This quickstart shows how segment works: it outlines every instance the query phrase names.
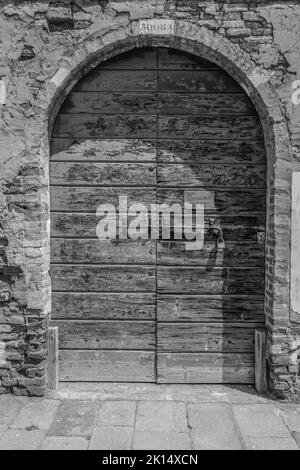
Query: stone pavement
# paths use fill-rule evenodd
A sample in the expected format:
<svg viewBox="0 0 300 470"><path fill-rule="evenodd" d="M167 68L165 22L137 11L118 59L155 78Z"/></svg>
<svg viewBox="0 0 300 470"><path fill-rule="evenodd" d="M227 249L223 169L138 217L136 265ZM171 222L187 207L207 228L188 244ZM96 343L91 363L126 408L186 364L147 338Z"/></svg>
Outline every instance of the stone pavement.
<svg viewBox="0 0 300 470"><path fill-rule="evenodd" d="M284 403L256 395L252 388L248 387L235 388L223 386L132 384L68 384L60 388L58 392L48 393L45 398L14 397L9 395L0 395L0 449L37 449L46 450L65 449L125 450L134 449L198 450L207 449L277 449L300 450L300 405Z"/></svg>

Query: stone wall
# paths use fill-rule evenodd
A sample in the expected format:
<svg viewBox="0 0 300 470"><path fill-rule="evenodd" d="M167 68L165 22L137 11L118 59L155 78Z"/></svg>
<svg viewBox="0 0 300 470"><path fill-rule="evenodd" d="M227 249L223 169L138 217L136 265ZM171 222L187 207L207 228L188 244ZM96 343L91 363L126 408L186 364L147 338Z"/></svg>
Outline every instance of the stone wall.
<svg viewBox="0 0 300 470"><path fill-rule="evenodd" d="M0 0L0 293L0 392L11 392L18 394L42 395L46 388L46 356L48 316L51 310L51 293L49 273L49 235L48 128L63 97L77 78L101 58L135 46L153 42L150 35L141 36L138 26L140 20L159 18L174 20L177 37L167 34L158 40L199 53L196 45L212 60L216 60L238 80L254 101L263 123L269 160L266 296L266 322L268 341L267 351L269 388L276 397L292 399L299 397L300 309L290 290L290 274L298 286L297 262L290 270L291 191L292 173L300 170L300 6L298 1L186 0L141 0L116 1L112 0L36 1ZM210 43L217 54L209 56ZM127 47L121 45L127 39Z"/></svg>

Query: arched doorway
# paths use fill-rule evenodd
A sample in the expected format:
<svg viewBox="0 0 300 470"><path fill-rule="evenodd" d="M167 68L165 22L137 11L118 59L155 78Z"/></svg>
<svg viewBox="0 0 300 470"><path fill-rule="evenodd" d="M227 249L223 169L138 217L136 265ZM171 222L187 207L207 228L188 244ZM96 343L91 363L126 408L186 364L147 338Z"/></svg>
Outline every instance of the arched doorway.
<svg viewBox="0 0 300 470"><path fill-rule="evenodd" d="M208 383L254 383L254 329L264 325L265 200L266 162L262 131L256 111L246 94L230 76L216 65L191 55L165 48L142 48L123 54L98 66L80 80L67 97L57 116L52 133L50 169L51 199L51 238L52 322L59 326L60 350L60 377L62 381L118 381ZM102 241L96 238L96 209L100 203L118 204L119 196L127 196L129 202L178 204L203 202L205 206L205 246L198 250L186 249L186 240L163 239Z"/></svg>

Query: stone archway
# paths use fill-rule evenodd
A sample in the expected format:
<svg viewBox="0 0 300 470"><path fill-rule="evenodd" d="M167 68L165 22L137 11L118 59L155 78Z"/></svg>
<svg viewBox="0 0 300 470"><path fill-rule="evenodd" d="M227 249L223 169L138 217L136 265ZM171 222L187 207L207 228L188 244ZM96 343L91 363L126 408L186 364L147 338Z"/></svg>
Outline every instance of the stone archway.
<svg viewBox="0 0 300 470"><path fill-rule="evenodd" d="M102 34L95 34L82 42L75 55L70 57L66 54L63 65L40 93L37 102L37 126L34 130L37 139L41 139L40 156L40 166L47 167L49 158L49 133L56 114L65 96L79 79L101 61L133 48L149 45L171 47L198 55L216 63L231 75L244 89L253 102L263 125L268 164L267 209L266 268L265 313L267 333L267 355L269 367L269 389L278 393L289 388L286 377L280 375L280 370L289 364L289 294L290 196L289 140L285 122L276 93L271 83L271 76L255 65L247 54L223 37L185 21L161 20L134 20L127 28L121 27ZM41 229L41 220L49 221L49 184L47 171L40 179L40 187L36 195L37 212L35 222L31 223L40 234L40 244L42 255L42 262L37 270L32 263L29 251L27 255L25 246L27 281L26 295L28 308L38 309L42 318L46 318L51 308L50 303L51 290L48 271L49 265L49 232ZM36 288L36 279L42 286L42 294ZM30 274L35 269L34 279Z"/></svg>

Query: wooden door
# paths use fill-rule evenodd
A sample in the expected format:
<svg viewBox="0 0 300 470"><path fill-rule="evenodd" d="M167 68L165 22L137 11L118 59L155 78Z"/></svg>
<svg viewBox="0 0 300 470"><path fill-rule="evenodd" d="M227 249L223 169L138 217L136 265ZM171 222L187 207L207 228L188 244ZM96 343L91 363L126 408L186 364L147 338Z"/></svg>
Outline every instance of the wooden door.
<svg viewBox="0 0 300 470"><path fill-rule="evenodd" d="M252 104L241 88L222 70L205 60L164 48L145 48L126 53L97 67L80 81L66 99L55 122L52 138L50 170L51 180L51 269L53 296L52 323L59 326L60 376L61 381L109 381L209 383L252 383L254 376L254 328L263 325L264 253L263 234L265 230L265 153L260 123ZM117 204L119 195L126 195L129 202L141 202L149 206L155 202L167 204L205 201L205 244L201 250L186 250L185 240L149 240L120 240L102 241L96 238L96 209L101 202ZM225 246L218 244L216 235L221 228Z"/></svg>

